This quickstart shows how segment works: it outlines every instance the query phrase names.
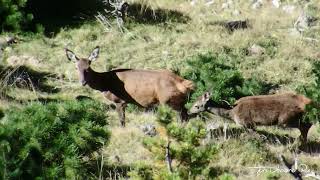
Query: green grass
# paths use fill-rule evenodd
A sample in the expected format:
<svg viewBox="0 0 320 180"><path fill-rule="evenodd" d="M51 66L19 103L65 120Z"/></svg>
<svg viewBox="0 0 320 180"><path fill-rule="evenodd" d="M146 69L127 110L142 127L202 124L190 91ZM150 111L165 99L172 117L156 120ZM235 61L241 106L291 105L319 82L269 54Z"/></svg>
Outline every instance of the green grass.
<svg viewBox="0 0 320 180"><path fill-rule="evenodd" d="M100 93L87 87L82 87L78 81L75 65L67 60L64 50L65 46L72 50L80 57L87 57L94 47L99 45L101 49L99 59L91 65L95 71L106 71L114 68L169 69L182 73L194 70L185 63L191 59L197 61L199 56L203 55L212 54L223 64L232 67L232 71L222 71L227 75L232 75L235 71L246 81L253 78L264 84L278 84L279 88L271 90L276 92L293 91L303 86L309 87L316 83L317 78L313 71L314 63L320 60L320 43L308 40L308 37L320 40L319 22L301 36L292 36L289 32L304 6L287 0L282 4L293 3L297 9L291 14L287 14L280 9L273 8L268 2L260 10L251 10L249 2L236 1L230 9L222 10L221 6L224 1L220 0L209 6L199 3L192 7L189 1L180 0L176 1L162 0L149 1L143 0L132 0L128 3L140 3L152 10L162 9L162 15L166 16L166 22L137 22L131 17L126 25L127 31L120 33L115 28L108 32L97 22L88 22L76 28L65 27L52 37L47 37L41 34L34 35L28 34L16 34L22 39L19 43L4 49L1 67L16 66L24 65L31 70L55 75L45 79L42 84L58 88L58 92L54 93L33 89L34 84L30 83L25 87L21 87L17 84L8 85L6 75L0 75L0 108L6 112L13 108L23 108L38 101L71 100L80 95L85 95L91 97L96 101L105 102ZM136 166L140 164L148 166L161 167L165 166L163 161L158 161L143 144L144 136L139 127L143 123L154 123L161 133L155 140L166 139L167 135L162 127L166 120L162 123L156 122L157 115L152 112L146 113L132 107L127 111L128 126L123 129L119 127L119 122L116 112L110 108L101 111L108 112L111 134L109 146L104 147L105 163L109 165L126 166ZM219 179L236 179L244 177L254 179L255 175L243 170L240 165L252 166L257 163L268 165L277 165L277 161L273 158L279 153L290 154L287 150L287 145L272 145L254 141L249 137L243 140L236 138L224 141L220 136L216 142L208 141L219 146L218 156L208 162ZM215 22L236 19L249 19L250 28L231 33ZM305 9L312 15L319 18L320 0L315 0ZM259 56L252 56L247 53L247 49L255 43L265 49L265 53ZM320 166L315 156L303 154L299 156L303 162L308 162L317 170ZM268 128L266 131L283 136L288 134L292 137L298 136L296 131ZM177 11L183 14L188 20L179 22L176 16L171 17L167 10ZM318 141L319 133L316 126L309 134L313 141ZM264 174L260 177L267 179L276 179L278 175L270 174ZM237 16L232 15L233 10L240 10L241 14ZM132 178L139 176L137 171L131 171ZM281 179L290 179L290 177L280 173ZM246 91L254 89L247 84ZM117 161L116 155L120 157L121 163ZM213 120L219 120L215 117L208 116Z"/></svg>

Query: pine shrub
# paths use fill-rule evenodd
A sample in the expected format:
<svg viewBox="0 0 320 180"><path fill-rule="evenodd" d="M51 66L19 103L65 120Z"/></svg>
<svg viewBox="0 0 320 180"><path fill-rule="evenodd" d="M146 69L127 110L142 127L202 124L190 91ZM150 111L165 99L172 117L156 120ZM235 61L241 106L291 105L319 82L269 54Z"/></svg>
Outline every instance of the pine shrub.
<svg viewBox="0 0 320 180"><path fill-rule="evenodd" d="M1 150L0 162L4 162L0 167L0 175L8 179L82 179L89 176L89 171L88 162L84 160L101 147L106 144L109 138L109 133L107 129L107 117L105 114L105 107L101 104L90 101L85 101L81 102L75 101L70 101L66 102L61 102L49 103L45 105L40 103L33 103L20 109L15 108L10 110L2 120L0 124L0 142Z"/></svg>
<svg viewBox="0 0 320 180"><path fill-rule="evenodd" d="M175 117L173 111L170 111L170 107L163 106L157 110L157 121L164 125L166 129L166 133L171 142L170 147L170 152L172 160L176 163L173 164L173 172L169 173L166 166L158 167L154 167L154 172L153 179L190 179L202 177L211 178L208 172L212 167L209 166L210 161L214 156L217 152L217 147L213 144L207 144L205 145L201 144L202 139L206 137L206 130L204 122L197 120L193 120L185 126L181 126L181 124L176 122L173 117ZM166 163L166 153L167 139L158 139L154 137L146 137L143 142L144 146L153 154L156 160Z"/></svg>
<svg viewBox="0 0 320 180"><path fill-rule="evenodd" d="M33 15L24 11L25 5L26 7L27 0L0 0L0 25L1 29L0 32L4 30L9 30L16 31L21 30L22 27L27 24L33 19Z"/></svg>
<svg viewBox="0 0 320 180"><path fill-rule="evenodd" d="M249 79L245 79L242 75L234 66L230 64L232 58L234 58L234 54L230 54L226 51L220 53L213 53L201 54L187 60L186 69L182 74L186 79L190 79L196 83L197 88L196 92L192 96L192 100L193 100L202 95L206 91L210 91L212 94L212 99L218 102L222 100L225 100L232 104L235 100L245 96L254 95L265 94L272 86L264 83L255 78Z"/></svg>
<svg viewBox="0 0 320 180"><path fill-rule="evenodd" d="M313 123L320 122L320 116L319 118L320 112L320 95L319 91L320 87L320 62L318 61L314 61L313 66L312 72L315 78L315 80L311 85L305 86L301 86L297 88L297 91L305 95L313 101L314 102L308 105L307 105L306 109L307 113L304 116L304 121L308 121ZM320 133L320 128L319 131Z"/></svg>

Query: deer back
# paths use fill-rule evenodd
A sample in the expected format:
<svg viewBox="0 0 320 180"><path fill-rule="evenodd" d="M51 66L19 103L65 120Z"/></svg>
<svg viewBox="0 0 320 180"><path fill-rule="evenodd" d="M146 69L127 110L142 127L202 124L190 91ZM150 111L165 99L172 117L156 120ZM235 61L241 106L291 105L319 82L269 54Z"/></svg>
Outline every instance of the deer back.
<svg viewBox="0 0 320 180"><path fill-rule="evenodd" d="M305 106L310 103L312 103L310 99L303 96L291 93L286 93L288 94L272 95L254 96L242 98L237 101L237 105L235 107L232 111L234 118L240 121L239 124L248 124L252 123L264 125L283 124L288 124L291 120L299 118L303 114L305 110Z"/></svg>

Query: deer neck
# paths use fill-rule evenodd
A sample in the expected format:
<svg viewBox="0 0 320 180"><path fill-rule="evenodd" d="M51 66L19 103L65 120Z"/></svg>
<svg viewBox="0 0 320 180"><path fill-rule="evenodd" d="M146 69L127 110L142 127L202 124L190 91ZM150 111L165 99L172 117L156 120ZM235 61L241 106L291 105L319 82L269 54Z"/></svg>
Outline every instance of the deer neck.
<svg viewBox="0 0 320 180"><path fill-rule="evenodd" d="M84 75L88 86L91 87L91 88L102 92L107 91L108 91L107 83L109 78L108 77L106 74L107 73L101 73L94 71L90 66L89 69L87 71L86 70Z"/></svg>
<svg viewBox="0 0 320 180"><path fill-rule="evenodd" d="M208 106L207 111L209 111L209 112L222 117L230 120L232 119L231 114L231 109L217 108L213 107L209 107Z"/></svg>

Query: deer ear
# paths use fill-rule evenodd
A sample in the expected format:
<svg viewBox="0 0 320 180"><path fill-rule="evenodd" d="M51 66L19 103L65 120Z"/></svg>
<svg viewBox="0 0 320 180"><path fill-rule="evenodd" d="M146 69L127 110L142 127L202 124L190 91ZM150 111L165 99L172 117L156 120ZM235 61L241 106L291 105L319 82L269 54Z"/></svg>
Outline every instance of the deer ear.
<svg viewBox="0 0 320 180"><path fill-rule="evenodd" d="M91 61L94 61L98 58L99 54L100 48L98 45L92 52L89 57L88 59Z"/></svg>
<svg viewBox="0 0 320 180"><path fill-rule="evenodd" d="M205 92L202 98L203 101L209 101L210 97L211 97L211 93L209 92Z"/></svg>
<svg viewBox="0 0 320 180"><path fill-rule="evenodd" d="M67 49L65 49L67 58L71 61L75 61L74 62L78 60L78 58L71 50Z"/></svg>

